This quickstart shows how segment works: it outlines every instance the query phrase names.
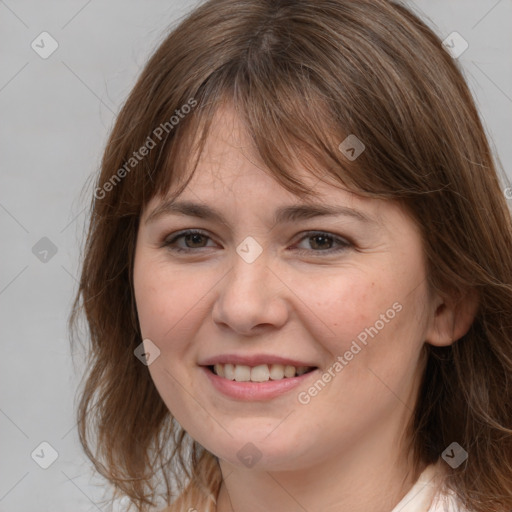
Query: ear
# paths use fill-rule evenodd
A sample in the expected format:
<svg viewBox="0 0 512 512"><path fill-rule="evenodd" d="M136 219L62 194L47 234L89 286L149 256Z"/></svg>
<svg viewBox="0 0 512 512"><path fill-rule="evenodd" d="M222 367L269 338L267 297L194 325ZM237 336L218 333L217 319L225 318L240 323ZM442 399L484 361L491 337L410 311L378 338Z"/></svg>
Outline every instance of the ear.
<svg viewBox="0 0 512 512"><path fill-rule="evenodd" d="M435 310L431 319L425 340L428 343L435 346L448 346L458 340L467 333L477 313L479 302L478 295L475 289L470 289L462 298L456 299L452 297L442 298L438 296L435 302Z"/></svg>

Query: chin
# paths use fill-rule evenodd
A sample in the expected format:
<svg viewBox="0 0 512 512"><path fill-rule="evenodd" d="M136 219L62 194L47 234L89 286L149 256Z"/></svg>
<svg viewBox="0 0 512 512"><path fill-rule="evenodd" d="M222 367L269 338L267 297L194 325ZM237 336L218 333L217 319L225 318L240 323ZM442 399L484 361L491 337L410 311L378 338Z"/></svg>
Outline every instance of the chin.
<svg viewBox="0 0 512 512"><path fill-rule="evenodd" d="M256 471L287 471L299 469L307 466L306 459L307 458L302 446L301 453L298 453L298 445L289 438L281 437L277 436L273 439L264 439L259 441L246 433L242 436L230 438L226 444L207 443L202 445L220 459L240 468L252 469Z"/></svg>

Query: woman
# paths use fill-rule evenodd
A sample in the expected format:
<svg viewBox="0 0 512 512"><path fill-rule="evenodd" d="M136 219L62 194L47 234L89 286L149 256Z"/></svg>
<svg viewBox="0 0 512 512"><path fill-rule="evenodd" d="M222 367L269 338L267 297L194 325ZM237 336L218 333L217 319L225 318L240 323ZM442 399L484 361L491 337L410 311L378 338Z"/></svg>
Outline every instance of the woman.
<svg viewBox="0 0 512 512"><path fill-rule="evenodd" d="M478 114L461 73L432 31L401 5L382 0L324 0L314 1L210 0L198 7L171 32L149 61L121 111L106 149L96 187L80 285L71 324L83 308L90 328L91 366L78 411L81 443L99 472L142 511L156 506L155 496L165 494L166 511L207 510L243 512L261 510L381 511L507 511L512 509L512 326L508 318L512 305L512 221ZM97 452L91 452L87 429L95 421Z"/></svg>

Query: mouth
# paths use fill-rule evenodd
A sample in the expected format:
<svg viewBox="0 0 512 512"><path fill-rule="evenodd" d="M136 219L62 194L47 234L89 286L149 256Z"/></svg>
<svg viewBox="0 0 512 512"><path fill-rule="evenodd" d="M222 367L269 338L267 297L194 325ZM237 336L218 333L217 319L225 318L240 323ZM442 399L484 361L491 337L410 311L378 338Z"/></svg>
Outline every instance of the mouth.
<svg viewBox="0 0 512 512"><path fill-rule="evenodd" d="M260 364L255 366L227 363L217 363L217 364L205 366L207 370L217 376L227 380L239 382L253 382L262 383L272 381L279 381L299 377L312 372L318 368L314 366L296 366L280 364Z"/></svg>
<svg viewBox="0 0 512 512"><path fill-rule="evenodd" d="M299 386L305 386L316 376L321 372L320 368L311 364L307 359L298 359L272 354L259 353L259 354L221 354L199 361L199 366L206 379L207 387L230 399L234 399L238 401L265 401L286 395Z"/></svg>

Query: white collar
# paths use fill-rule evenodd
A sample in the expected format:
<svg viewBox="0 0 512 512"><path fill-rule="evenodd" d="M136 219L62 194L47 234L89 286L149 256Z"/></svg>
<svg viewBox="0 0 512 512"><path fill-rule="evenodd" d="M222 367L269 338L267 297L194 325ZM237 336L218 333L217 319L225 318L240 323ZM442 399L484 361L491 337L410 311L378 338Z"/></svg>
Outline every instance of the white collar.
<svg viewBox="0 0 512 512"><path fill-rule="evenodd" d="M426 467L412 487L399 503L393 508L391 512L435 512L443 510L440 506L443 501L445 507L448 500L449 510L455 512L459 510L456 506L456 502L453 496L449 493L441 495L441 485L443 481L441 462L436 464L432 464Z"/></svg>

